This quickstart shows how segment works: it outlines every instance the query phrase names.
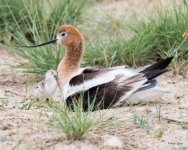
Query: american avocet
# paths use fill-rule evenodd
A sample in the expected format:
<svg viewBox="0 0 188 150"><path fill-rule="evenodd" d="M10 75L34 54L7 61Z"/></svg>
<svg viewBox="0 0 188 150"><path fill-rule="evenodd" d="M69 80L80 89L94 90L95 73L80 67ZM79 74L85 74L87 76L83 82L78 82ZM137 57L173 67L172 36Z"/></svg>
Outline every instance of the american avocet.
<svg viewBox="0 0 188 150"><path fill-rule="evenodd" d="M24 46L27 47L36 47L45 45L51 43L55 42L66 47L66 52L64 57L58 66L57 73L58 71L58 83L65 102L68 106L72 108L73 103L82 98L83 100L83 106L84 110L88 110L88 104L92 103L97 107L101 109L106 109L110 107L116 107L126 103L136 103L150 100L159 97L163 94L169 92L169 90L157 86L157 82L155 78L163 73L169 71L165 68L171 63L172 57L162 59L156 63L152 65L141 70L126 69L124 66L111 67L107 68L98 68L92 67L80 68L81 63L84 51L84 37L75 26L67 25L61 26L57 35L56 39L39 45L33 46ZM51 93L47 94L50 95Z"/></svg>
<svg viewBox="0 0 188 150"><path fill-rule="evenodd" d="M44 80L39 82L34 89L33 93L33 97L34 96L37 98L41 99L45 99L49 98L54 95L55 91L56 93L57 85L57 72L54 70L50 70L45 74L45 78Z"/></svg>

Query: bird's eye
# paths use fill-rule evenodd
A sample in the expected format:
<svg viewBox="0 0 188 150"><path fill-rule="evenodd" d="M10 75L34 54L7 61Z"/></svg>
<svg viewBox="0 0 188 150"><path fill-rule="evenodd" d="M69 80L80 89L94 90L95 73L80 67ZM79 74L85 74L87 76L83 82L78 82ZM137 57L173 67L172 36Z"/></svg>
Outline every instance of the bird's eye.
<svg viewBox="0 0 188 150"><path fill-rule="evenodd" d="M66 34L65 32L62 32L61 35L62 36L64 37Z"/></svg>

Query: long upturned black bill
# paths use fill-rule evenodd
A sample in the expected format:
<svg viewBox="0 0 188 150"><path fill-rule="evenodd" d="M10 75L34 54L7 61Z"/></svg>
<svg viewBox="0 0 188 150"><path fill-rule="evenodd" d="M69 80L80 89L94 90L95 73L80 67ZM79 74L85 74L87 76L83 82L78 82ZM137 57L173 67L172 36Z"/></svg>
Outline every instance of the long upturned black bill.
<svg viewBox="0 0 188 150"><path fill-rule="evenodd" d="M33 48L43 46L49 44L58 42L57 41L57 39L55 39L44 43L32 46L30 46L18 45L21 47L29 48Z"/></svg>

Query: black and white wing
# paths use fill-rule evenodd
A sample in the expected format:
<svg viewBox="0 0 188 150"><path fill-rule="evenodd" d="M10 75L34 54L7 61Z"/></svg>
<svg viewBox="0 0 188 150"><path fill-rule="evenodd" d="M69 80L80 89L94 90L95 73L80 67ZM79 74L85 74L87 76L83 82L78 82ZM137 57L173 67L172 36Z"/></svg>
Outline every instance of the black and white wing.
<svg viewBox="0 0 188 150"><path fill-rule="evenodd" d="M81 73L73 77L65 89L64 94L64 98L68 106L72 107L73 103L81 98L83 101L83 106L84 110L87 110L89 104L93 103L96 109L106 109L112 107L119 106L129 98L130 101L133 98L138 97L139 92L144 91L146 94L148 89L152 89L157 86L153 86L154 78L167 71L169 71L166 68L170 62L171 62L172 58L168 58L160 61L150 66L139 72L133 70L127 69L122 66L107 68L88 68L84 69Z"/></svg>

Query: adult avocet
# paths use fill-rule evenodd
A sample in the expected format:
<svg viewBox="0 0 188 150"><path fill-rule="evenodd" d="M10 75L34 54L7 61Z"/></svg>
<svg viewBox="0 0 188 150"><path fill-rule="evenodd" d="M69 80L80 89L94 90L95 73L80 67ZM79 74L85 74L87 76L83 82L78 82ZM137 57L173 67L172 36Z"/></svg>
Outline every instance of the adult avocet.
<svg viewBox="0 0 188 150"><path fill-rule="evenodd" d="M92 103L94 106L94 108L106 109L110 107L115 107L120 106L126 103L134 103L145 102L154 98L155 99L165 93L169 92L169 90L164 88L158 87L157 84L156 77L168 71L166 68L170 63L173 57L162 59L156 63L152 65L141 70L137 69L136 70L128 69L123 66L112 67L106 68L98 68L92 67L80 68L81 63L84 51L84 37L75 26L67 25L61 26L57 35L56 39L45 43L33 46L24 46L27 47L37 47L52 43L57 43L66 47L66 51L65 55L58 66L57 72L58 74L58 84L64 100L67 105L72 108L74 102L83 99L83 106L84 110L88 110L88 105ZM53 96L53 92L48 94ZM51 86L49 82L49 88Z"/></svg>

